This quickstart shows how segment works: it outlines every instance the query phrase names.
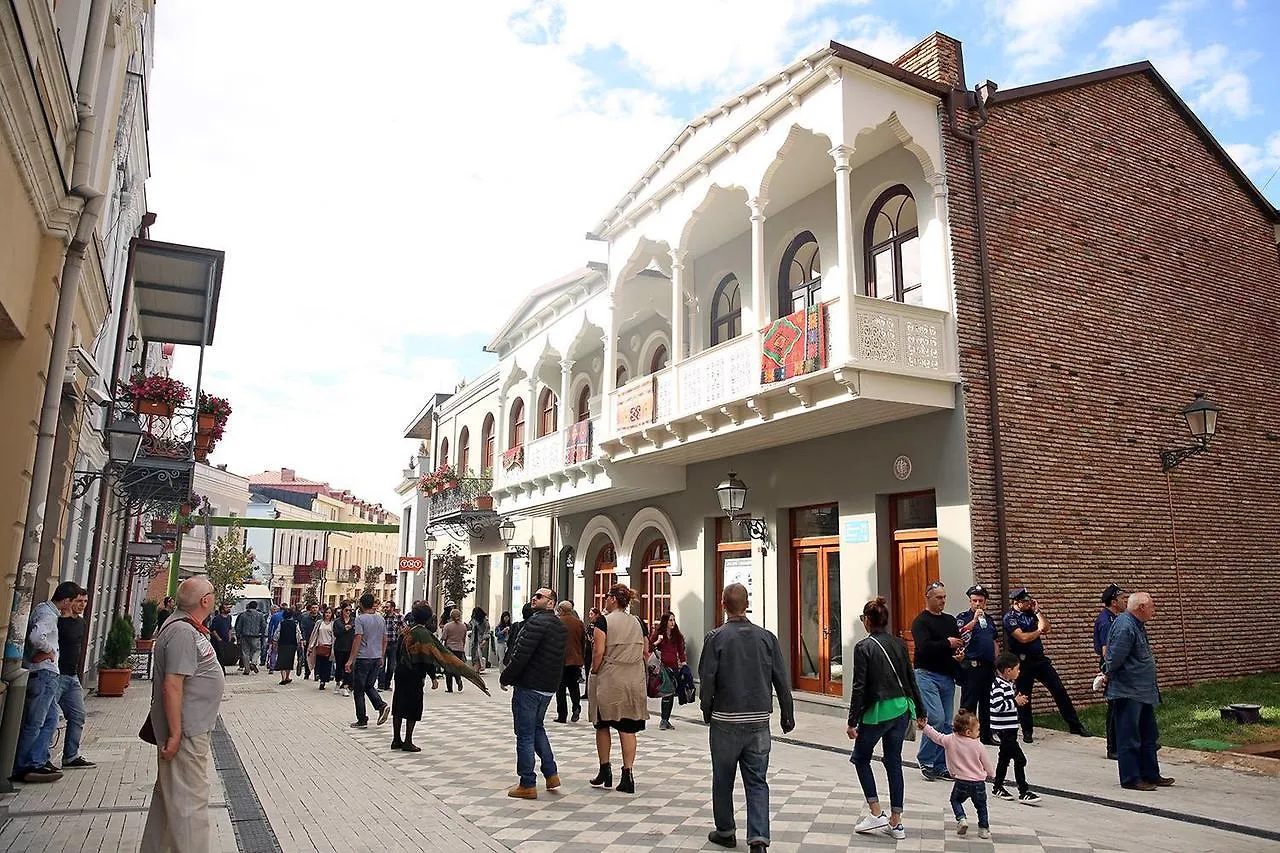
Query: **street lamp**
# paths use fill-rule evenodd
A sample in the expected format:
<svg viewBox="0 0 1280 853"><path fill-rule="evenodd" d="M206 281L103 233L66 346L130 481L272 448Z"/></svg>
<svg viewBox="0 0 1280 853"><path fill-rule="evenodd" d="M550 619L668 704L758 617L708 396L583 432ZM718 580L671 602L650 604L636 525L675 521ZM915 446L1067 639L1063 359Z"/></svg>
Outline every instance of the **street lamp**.
<svg viewBox="0 0 1280 853"><path fill-rule="evenodd" d="M108 453L111 462L121 466L133 463L138 455L143 438L143 433L137 413L130 410L124 410L115 415L105 428L108 445Z"/></svg>
<svg viewBox="0 0 1280 853"><path fill-rule="evenodd" d="M1195 392L1193 401L1181 409L1181 413L1185 420L1189 431L1196 444L1184 447L1161 450L1159 455L1162 463L1162 471L1167 473L1175 468L1184 460L1207 450L1215 434L1220 407L1208 400L1204 392Z"/></svg>
<svg viewBox="0 0 1280 853"><path fill-rule="evenodd" d="M511 544L516 532L516 527L515 522L508 518L503 521L498 527L498 531L500 539L507 547L507 551L520 558L528 559L530 552L528 546Z"/></svg>
<svg viewBox="0 0 1280 853"><path fill-rule="evenodd" d="M764 518L737 518L744 508L748 486L731 471L726 479L716 487L716 493L721 508L731 522L736 522L749 538L758 540L764 543L768 543L768 529Z"/></svg>

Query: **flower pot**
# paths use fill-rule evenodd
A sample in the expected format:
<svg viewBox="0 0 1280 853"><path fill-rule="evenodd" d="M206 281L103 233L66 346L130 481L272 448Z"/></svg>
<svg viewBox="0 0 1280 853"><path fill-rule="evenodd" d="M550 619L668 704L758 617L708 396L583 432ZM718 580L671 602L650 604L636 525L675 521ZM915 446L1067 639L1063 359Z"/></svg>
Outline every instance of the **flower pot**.
<svg viewBox="0 0 1280 853"><path fill-rule="evenodd" d="M174 523L160 519L152 519L150 522L150 533L156 535L173 534L176 530Z"/></svg>
<svg viewBox="0 0 1280 853"><path fill-rule="evenodd" d="M481 495L476 497L475 501L477 509L484 511L492 511L494 502L492 495Z"/></svg>
<svg viewBox="0 0 1280 853"><path fill-rule="evenodd" d="M216 419L214 413L197 413L197 433L212 433L216 425Z"/></svg>
<svg viewBox="0 0 1280 853"><path fill-rule="evenodd" d="M139 651L147 651L153 648L155 640L153 639L142 639L140 638L135 641L135 649Z"/></svg>
<svg viewBox="0 0 1280 853"><path fill-rule="evenodd" d="M152 415L166 417L172 417L174 411L172 406L162 401L143 399L134 399L133 405L136 412L143 415Z"/></svg>
<svg viewBox="0 0 1280 853"><path fill-rule="evenodd" d="M184 503L180 505L178 514L184 517L188 517L192 515L193 509L192 505L188 503Z"/></svg>
<svg viewBox="0 0 1280 853"><path fill-rule="evenodd" d="M122 697L129 684L133 669L127 668L117 669L99 667L98 672L98 680L97 695L104 697Z"/></svg>

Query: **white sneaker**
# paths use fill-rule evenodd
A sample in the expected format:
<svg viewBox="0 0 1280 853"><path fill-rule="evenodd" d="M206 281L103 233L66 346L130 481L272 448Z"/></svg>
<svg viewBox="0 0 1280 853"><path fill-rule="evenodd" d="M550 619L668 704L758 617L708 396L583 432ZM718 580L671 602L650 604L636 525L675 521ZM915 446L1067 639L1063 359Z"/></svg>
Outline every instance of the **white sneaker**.
<svg viewBox="0 0 1280 853"><path fill-rule="evenodd" d="M967 818L959 818L957 821L957 835L963 836L967 834L968 830Z"/></svg>
<svg viewBox="0 0 1280 853"><path fill-rule="evenodd" d="M346 688L343 688L342 692L342 696L345 697L350 697L350 690Z"/></svg>
<svg viewBox="0 0 1280 853"><path fill-rule="evenodd" d="M991 834L989 828L983 827L979 827L978 832L979 838L984 839L989 839Z"/></svg>
<svg viewBox="0 0 1280 853"><path fill-rule="evenodd" d="M901 840L906 838L905 826L902 823L897 825L887 825L883 831L894 839Z"/></svg>
<svg viewBox="0 0 1280 853"><path fill-rule="evenodd" d="M858 821L854 828L855 833L865 833L872 832L879 829L884 829L888 827L889 821L887 813L882 812L880 815L869 814Z"/></svg>

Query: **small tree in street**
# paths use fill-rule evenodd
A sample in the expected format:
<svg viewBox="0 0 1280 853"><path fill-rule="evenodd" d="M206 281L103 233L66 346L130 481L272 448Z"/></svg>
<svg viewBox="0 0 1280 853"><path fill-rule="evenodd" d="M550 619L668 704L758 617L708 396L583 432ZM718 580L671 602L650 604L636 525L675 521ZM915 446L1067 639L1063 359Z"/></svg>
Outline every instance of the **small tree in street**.
<svg viewBox="0 0 1280 853"><path fill-rule="evenodd" d="M208 578L214 589L215 601L219 603L233 603L240 598L238 594L251 579L254 565L254 555L251 549L244 548L241 544L241 534L237 527L234 526L216 540L207 567Z"/></svg>
<svg viewBox="0 0 1280 853"><path fill-rule="evenodd" d="M446 600L460 604L465 597L476 589L472 578L474 567L461 553L460 548L455 544L448 544L438 561L439 588ZM444 620L447 614L442 614L442 625Z"/></svg>

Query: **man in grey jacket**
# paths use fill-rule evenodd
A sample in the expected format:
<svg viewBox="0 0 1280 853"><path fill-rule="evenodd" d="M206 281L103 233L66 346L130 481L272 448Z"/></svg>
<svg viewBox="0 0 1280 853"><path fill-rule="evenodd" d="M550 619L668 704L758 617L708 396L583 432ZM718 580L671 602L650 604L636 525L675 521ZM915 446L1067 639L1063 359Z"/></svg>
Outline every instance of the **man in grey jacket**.
<svg viewBox="0 0 1280 853"><path fill-rule="evenodd" d="M746 619L749 596L744 585L735 583L724 588L721 601L728 620L706 636L699 666L702 695L701 706L705 722L709 723L715 829L707 835L711 842L724 847L736 847L736 823L733 804L733 790L738 770L741 766L747 810L747 838L751 853L765 853L769 844L769 792L767 774L771 741L770 728L774 691L779 699L782 730L787 734L795 728L794 708L786 665L776 636Z"/></svg>
<svg viewBox="0 0 1280 853"><path fill-rule="evenodd" d="M262 650L262 638L267 632L267 617L259 610L257 601L250 601L247 605L247 609L237 617L234 627L235 633L239 639L242 657L240 670L242 674L257 673L259 657Z"/></svg>
<svg viewBox="0 0 1280 853"><path fill-rule="evenodd" d="M1117 753L1121 788L1149 791L1174 784L1173 778L1161 776L1157 753L1159 736L1154 707L1160 702L1155 660L1145 626L1155 612L1154 600L1148 592L1136 592L1129 596L1126 612L1115 619L1108 634L1105 663L1106 699L1111 702L1115 721Z"/></svg>

